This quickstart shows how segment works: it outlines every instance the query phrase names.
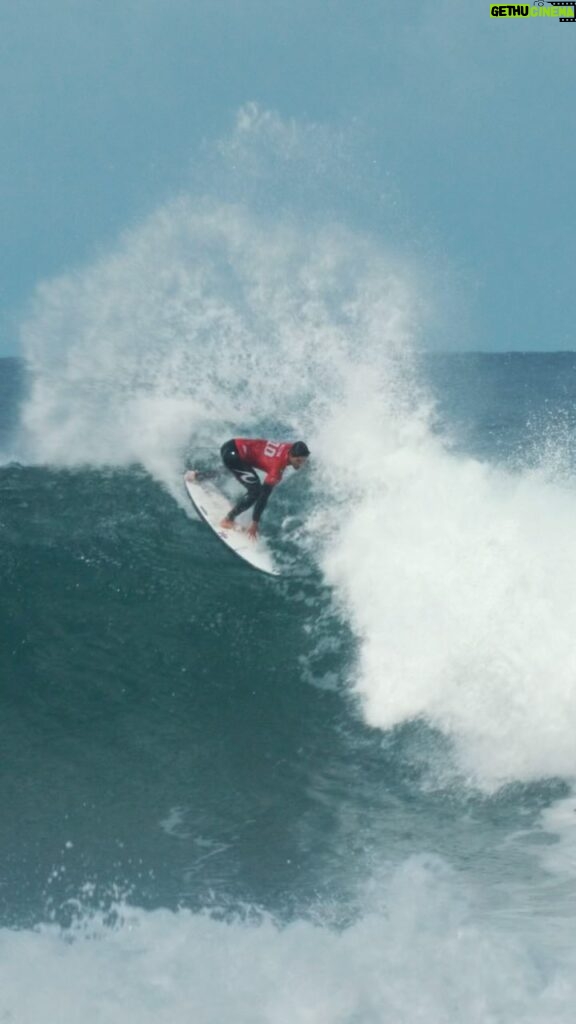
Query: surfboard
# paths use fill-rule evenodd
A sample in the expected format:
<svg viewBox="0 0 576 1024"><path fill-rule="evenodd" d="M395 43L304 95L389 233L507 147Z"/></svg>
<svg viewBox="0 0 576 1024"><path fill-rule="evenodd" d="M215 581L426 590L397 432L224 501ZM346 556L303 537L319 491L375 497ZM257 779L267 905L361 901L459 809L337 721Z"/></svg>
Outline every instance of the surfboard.
<svg viewBox="0 0 576 1024"><path fill-rule="evenodd" d="M250 539L245 529L238 525L232 529L221 529L220 523L230 509L232 503L211 480L197 480L193 470L185 474L184 481L187 492L198 515L211 529L227 548L253 568L268 575L277 576L281 574L265 541L260 537L255 540Z"/></svg>

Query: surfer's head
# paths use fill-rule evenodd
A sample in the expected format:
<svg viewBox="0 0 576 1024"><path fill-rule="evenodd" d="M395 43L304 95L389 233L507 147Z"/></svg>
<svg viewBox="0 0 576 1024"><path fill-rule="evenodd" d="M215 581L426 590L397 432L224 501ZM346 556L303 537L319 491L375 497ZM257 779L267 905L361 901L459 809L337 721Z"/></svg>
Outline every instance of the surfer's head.
<svg viewBox="0 0 576 1024"><path fill-rule="evenodd" d="M306 462L310 454L310 452L305 442L301 441L297 441L291 446L289 457L289 464L296 470L300 469Z"/></svg>

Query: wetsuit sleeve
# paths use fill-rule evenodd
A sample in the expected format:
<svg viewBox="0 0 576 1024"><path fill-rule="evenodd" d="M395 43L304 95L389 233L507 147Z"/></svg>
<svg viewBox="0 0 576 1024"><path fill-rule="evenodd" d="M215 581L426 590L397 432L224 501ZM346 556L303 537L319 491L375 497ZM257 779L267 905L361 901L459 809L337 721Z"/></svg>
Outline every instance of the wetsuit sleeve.
<svg viewBox="0 0 576 1024"><path fill-rule="evenodd" d="M261 488L258 498L254 506L253 515L252 517L254 522L259 522L261 516L266 506L268 499L273 488L272 484L264 483Z"/></svg>
<svg viewBox="0 0 576 1024"><path fill-rule="evenodd" d="M266 485L274 486L281 481L284 470L275 466L273 469L269 470L265 478L264 483Z"/></svg>

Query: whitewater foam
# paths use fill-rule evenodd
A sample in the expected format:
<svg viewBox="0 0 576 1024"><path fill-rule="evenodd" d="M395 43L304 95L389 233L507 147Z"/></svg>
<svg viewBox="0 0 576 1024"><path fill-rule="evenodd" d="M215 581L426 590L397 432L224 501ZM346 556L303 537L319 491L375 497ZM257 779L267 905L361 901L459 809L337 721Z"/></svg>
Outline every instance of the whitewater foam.
<svg viewBox="0 0 576 1024"><path fill-rule="evenodd" d="M322 563L327 577L337 590L363 643L355 686L370 724L387 729L409 718L424 716L453 738L461 768L475 781L486 785L550 775L573 775L576 767L572 738L576 721L576 663L572 638L575 607L570 565L576 552L576 495L532 473L516 476L477 462L454 457L428 437L416 448L398 449L380 460L381 490L349 509L338 539L325 552Z"/></svg>
<svg viewBox="0 0 576 1024"><path fill-rule="evenodd" d="M236 1024L379 1024L383 1019L399 1022L433 1021L437 1024L485 1024L486 1020L532 1024L563 1024L571 1020L574 1001L574 953L569 944L552 964L541 959L537 921L520 936L481 915L473 892L464 890L446 864L429 857L412 857L384 882L373 882L366 894L372 905L345 929L336 930L318 921L300 920L282 926L268 916L247 909L244 919L227 920L187 911L147 911L123 905L106 914L79 912L76 924L67 929L45 924L32 931L0 931L0 1020L34 1024L56 1017L61 1024L107 1020L108 1024L137 1022L216 1024L228 1019Z"/></svg>

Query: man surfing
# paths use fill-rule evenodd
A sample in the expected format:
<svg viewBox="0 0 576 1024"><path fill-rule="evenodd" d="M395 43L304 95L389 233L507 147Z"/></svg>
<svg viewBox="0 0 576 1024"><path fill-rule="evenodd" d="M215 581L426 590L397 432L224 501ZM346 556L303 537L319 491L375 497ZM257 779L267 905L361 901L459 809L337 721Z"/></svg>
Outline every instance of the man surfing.
<svg viewBox="0 0 576 1024"><path fill-rule="evenodd" d="M305 465L310 454L308 447L303 441L291 442L276 442L264 439L235 438L224 443L220 450L222 459L226 467L246 489L246 494L241 498L220 523L222 529L232 529L237 516L254 506L251 524L247 532L252 540L258 537L259 522L273 488L281 481L284 471L290 466L297 471ZM256 468L267 474L262 484L256 471Z"/></svg>

